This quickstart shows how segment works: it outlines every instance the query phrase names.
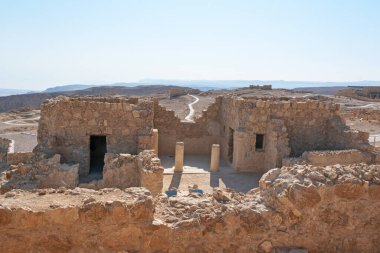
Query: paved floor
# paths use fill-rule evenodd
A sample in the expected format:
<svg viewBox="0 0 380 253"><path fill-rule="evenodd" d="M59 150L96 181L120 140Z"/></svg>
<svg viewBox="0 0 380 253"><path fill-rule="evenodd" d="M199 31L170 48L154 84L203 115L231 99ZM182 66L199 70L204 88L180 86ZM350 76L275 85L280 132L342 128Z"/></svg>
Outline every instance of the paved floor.
<svg viewBox="0 0 380 253"><path fill-rule="evenodd" d="M180 190L187 190L189 185L197 184L199 188L207 192L211 192L213 187L224 187L233 189L239 192L246 192L253 188L258 187L258 182L262 175L261 173L235 172L226 161L221 160L220 165L220 172L209 172L210 157L202 156L185 156L185 164L183 173L177 173L173 171L174 158L169 156L160 156L162 166L165 168L163 181L164 185L163 190L167 190L174 187Z"/></svg>

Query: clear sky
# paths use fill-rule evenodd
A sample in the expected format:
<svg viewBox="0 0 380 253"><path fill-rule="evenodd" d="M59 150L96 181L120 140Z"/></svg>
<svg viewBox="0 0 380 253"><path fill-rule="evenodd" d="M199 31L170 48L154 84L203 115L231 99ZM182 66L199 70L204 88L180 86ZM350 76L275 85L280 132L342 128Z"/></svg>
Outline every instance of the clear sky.
<svg viewBox="0 0 380 253"><path fill-rule="evenodd" d="M380 1L376 0L239 0L105 0L0 0L0 88L42 89L49 86L78 83L94 83L131 82L146 78L167 79L234 79L339 81L380 80Z"/></svg>

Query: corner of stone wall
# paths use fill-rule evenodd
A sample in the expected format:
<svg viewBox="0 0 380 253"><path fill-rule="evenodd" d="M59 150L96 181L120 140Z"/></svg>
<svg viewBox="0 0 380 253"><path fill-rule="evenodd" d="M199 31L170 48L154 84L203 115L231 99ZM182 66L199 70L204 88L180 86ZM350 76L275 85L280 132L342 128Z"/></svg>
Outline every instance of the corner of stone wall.
<svg viewBox="0 0 380 253"><path fill-rule="evenodd" d="M153 150L145 150L139 154L137 158L137 164L139 169L141 173L141 186L147 188L154 196L158 194L162 191L163 187L163 174L164 170L161 165L160 160L156 155Z"/></svg>

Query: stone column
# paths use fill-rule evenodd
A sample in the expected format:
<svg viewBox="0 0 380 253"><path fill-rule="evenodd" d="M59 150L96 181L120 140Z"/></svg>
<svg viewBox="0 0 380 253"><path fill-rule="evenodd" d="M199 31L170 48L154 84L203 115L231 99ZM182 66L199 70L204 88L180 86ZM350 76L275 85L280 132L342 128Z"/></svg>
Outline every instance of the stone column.
<svg viewBox="0 0 380 253"><path fill-rule="evenodd" d="M153 129L152 132L152 146L154 151L157 156L158 156L158 129Z"/></svg>
<svg viewBox="0 0 380 253"><path fill-rule="evenodd" d="M212 145L211 156L210 171L215 172L219 171L219 167L220 151L220 145L218 144L214 144Z"/></svg>
<svg viewBox="0 0 380 253"><path fill-rule="evenodd" d="M181 172L183 171L184 159L184 143L182 142L178 142L176 143L175 154L175 166L174 171L177 172Z"/></svg>

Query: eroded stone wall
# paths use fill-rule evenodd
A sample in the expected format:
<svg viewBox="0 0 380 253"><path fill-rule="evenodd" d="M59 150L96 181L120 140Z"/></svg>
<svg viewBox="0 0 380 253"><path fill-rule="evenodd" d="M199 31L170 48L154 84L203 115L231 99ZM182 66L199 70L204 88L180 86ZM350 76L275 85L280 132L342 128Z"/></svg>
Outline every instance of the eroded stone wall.
<svg viewBox="0 0 380 253"><path fill-rule="evenodd" d="M185 143L185 155L210 155L212 144L219 144L220 126L218 118L218 110L219 104L217 103L212 104L207 110L202 112L202 117L195 119L195 123L189 122L183 122L175 116L174 111L169 111L162 107L156 102L155 107L154 126L159 130L159 155L170 155L174 154L175 148L175 143L180 141Z"/></svg>
<svg viewBox="0 0 380 253"><path fill-rule="evenodd" d="M41 118L39 123L38 136L38 144L35 150L48 154L61 154L63 162L80 164L80 175L87 175L89 171L90 141L90 136L106 136L107 140L107 152L112 153L125 153L136 154L145 149L151 149L150 142L151 133L153 126L153 109L151 101L139 100L135 98L118 98L114 97L110 98L82 97L78 98L59 97L48 101L41 106Z"/></svg>
<svg viewBox="0 0 380 253"><path fill-rule="evenodd" d="M105 163L103 171L102 179L95 179L89 182L79 184L78 164L73 165L61 164L61 156L57 154L50 158L40 157L35 155L30 157L27 163L16 163L10 166L0 177L0 192L4 193L13 189L57 188L61 187L72 188L79 186L85 188L97 189L106 188L116 188L123 189L133 187L146 187L154 196L162 191L163 185L163 169L159 160L153 150L144 150L137 155L125 154L117 154L107 153L105 156Z"/></svg>
<svg viewBox="0 0 380 253"><path fill-rule="evenodd" d="M0 185L0 192L3 193L15 189L26 189L49 188L57 188L59 187L74 188L78 185L79 177L78 170L80 169L78 164L75 165L61 164L61 159L60 155L54 155L53 157L47 159L34 157L31 162L26 164L22 163L19 163L15 165L11 165L1 176Z"/></svg>
<svg viewBox="0 0 380 253"><path fill-rule="evenodd" d="M95 188L109 188L114 187L122 189L130 187L144 187L151 191L152 195L156 195L162 191L163 185L163 168L160 163L160 161L152 150L146 150L137 155L123 154L106 154L105 160L105 164L103 172L103 179L97 182Z"/></svg>
<svg viewBox="0 0 380 253"><path fill-rule="evenodd" d="M9 150L9 147L11 143L11 140L4 138L0 138L0 162L6 163L8 150Z"/></svg>
<svg viewBox="0 0 380 253"><path fill-rule="evenodd" d="M252 190L247 194L236 193L232 191L215 188L212 195L201 195L194 193L173 197L159 196L153 199L148 191L140 188L130 188L123 191L116 189L107 189L96 191L77 188L73 190L40 190L35 192L13 191L0 196L0 252L118 252L122 251L141 252L269 252L276 249L287 248L301 248L314 253L330 252L339 253L351 252L355 253L364 252L376 253L380 247L380 166L360 164L347 166L340 165L324 167L302 166L286 167L269 171L260 179L260 187Z"/></svg>
<svg viewBox="0 0 380 253"><path fill-rule="evenodd" d="M339 164L343 165L359 163L365 163L370 164L375 162L375 155L370 153L357 150L353 149L354 150L345 150L323 151L308 151L303 153L302 157L306 163L316 166L323 166Z"/></svg>
<svg viewBox="0 0 380 253"><path fill-rule="evenodd" d="M266 99L225 97L220 99L220 123L223 130L221 140L222 154L225 159L231 159L231 150L233 150L232 163L236 170L266 171L277 166L281 166L282 159L289 156L300 156L304 151L317 150L352 149L369 150L368 138L366 133L350 130L339 115L339 105L315 100L280 98ZM264 145L262 149L256 149L256 134L264 134Z"/></svg>
<svg viewBox="0 0 380 253"><path fill-rule="evenodd" d="M295 98L244 98L233 96L220 96L194 122L183 122L175 116L174 111L169 111L159 105L157 100L144 100L120 98L68 98L62 97L49 101L42 106L42 115L39 128L38 144L36 151L53 154L62 154L63 162L80 163L80 175L87 175L89 167L89 141L91 135L105 135L107 139L107 152L116 154L123 153L136 154L144 149L153 149L152 129L158 129L158 145L159 155L174 155L175 142L185 142L185 155L210 155L212 144L220 144L222 158L230 162L237 171L246 171L265 172L272 168L281 166L283 158L301 156L303 152L315 150L332 150L355 149L371 151L367 133L351 130L345 124L344 120L340 115L339 105L324 101ZM263 135L263 147L256 146L257 135Z"/></svg>

